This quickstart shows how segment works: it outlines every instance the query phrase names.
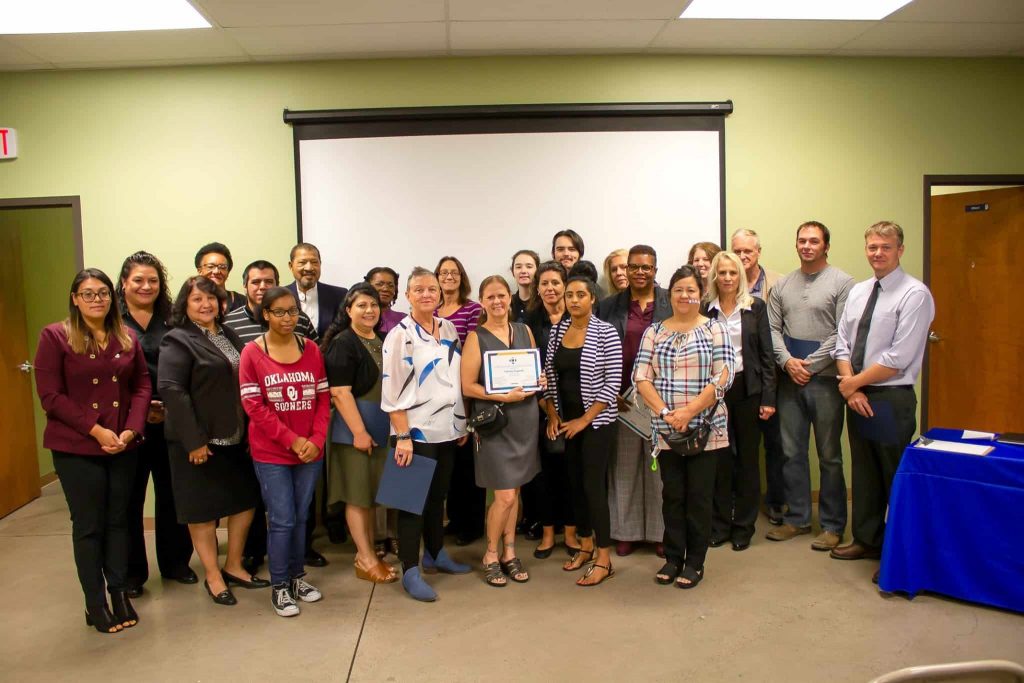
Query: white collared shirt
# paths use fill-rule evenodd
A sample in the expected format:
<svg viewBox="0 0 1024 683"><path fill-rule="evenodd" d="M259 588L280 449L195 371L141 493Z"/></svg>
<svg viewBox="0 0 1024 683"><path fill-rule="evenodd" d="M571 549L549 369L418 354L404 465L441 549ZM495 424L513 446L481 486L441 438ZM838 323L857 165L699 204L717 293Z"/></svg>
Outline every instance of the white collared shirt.
<svg viewBox="0 0 1024 683"><path fill-rule="evenodd" d="M316 285L305 293L296 281L296 288L301 309L308 317L314 329L319 329L318 287Z"/></svg>
<svg viewBox="0 0 1024 683"><path fill-rule="evenodd" d="M727 316L722 310L718 297L709 304L709 308L714 308L717 312L717 318L726 328L735 353L735 359L734 372L739 374L743 369L742 344L742 331L741 310L750 310L750 306L743 308L736 306L731 314Z"/></svg>

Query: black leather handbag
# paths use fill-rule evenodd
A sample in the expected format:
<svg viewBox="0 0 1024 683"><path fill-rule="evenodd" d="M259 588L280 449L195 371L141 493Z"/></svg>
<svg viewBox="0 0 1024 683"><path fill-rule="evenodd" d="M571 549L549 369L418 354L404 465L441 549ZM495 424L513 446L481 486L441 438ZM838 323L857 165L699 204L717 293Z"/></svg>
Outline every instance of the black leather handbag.
<svg viewBox="0 0 1024 683"><path fill-rule="evenodd" d="M498 404L490 404L476 411L470 418L468 422L468 430L482 436L487 436L500 432L508 423L508 419L504 412Z"/></svg>
<svg viewBox="0 0 1024 683"><path fill-rule="evenodd" d="M672 451L680 455L687 456L699 454L705 450L713 426L711 420L722 401L719 400L707 411L701 415L698 426L694 428L689 428L681 432L672 430L667 434L662 435Z"/></svg>

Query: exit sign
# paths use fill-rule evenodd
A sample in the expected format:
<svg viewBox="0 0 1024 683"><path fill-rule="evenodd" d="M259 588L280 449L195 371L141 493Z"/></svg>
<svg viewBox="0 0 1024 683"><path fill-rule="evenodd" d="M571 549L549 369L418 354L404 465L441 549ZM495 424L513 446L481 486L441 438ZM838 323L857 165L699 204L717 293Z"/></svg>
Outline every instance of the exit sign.
<svg viewBox="0 0 1024 683"><path fill-rule="evenodd" d="M16 129L0 126L0 159L12 159L17 158L17 132Z"/></svg>

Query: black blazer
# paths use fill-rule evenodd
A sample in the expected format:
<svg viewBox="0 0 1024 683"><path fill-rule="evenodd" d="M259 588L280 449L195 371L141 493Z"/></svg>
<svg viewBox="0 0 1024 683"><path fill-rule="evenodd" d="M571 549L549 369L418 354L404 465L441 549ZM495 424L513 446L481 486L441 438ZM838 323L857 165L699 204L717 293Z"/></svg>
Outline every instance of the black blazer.
<svg viewBox="0 0 1024 683"><path fill-rule="evenodd" d="M166 409L165 432L167 440L179 442L188 452L209 443L210 439L231 437L238 429L241 412L239 382L230 362L211 340L197 327L190 322L183 326L174 328L165 335L160 346L158 381L160 393ZM222 332L240 353L244 345L235 332L225 326L221 326Z"/></svg>
<svg viewBox="0 0 1024 683"><path fill-rule="evenodd" d="M776 367L766 304L759 298L754 297L752 307L748 310L741 310L741 338L744 381L747 396L760 393L761 397L759 406L776 407L776 390L777 384ZM712 319L717 318L718 311L707 303L703 303L701 313Z"/></svg>
<svg viewBox="0 0 1024 683"><path fill-rule="evenodd" d="M350 386L354 397L359 398L371 391L376 383L380 374L378 368L371 355L354 331L348 328L333 338L323 353L328 381L331 387L342 386Z"/></svg>
<svg viewBox="0 0 1024 683"><path fill-rule="evenodd" d="M615 328L620 340L624 340L627 320L631 298L630 289L626 289L600 301L597 308L597 317L604 321L609 323ZM653 322L661 322L673 316L668 291L655 285L654 292L654 309Z"/></svg>
<svg viewBox="0 0 1024 683"><path fill-rule="evenodd" d="M318 318L317 332L321 339L334 318L338 308L342 305L348 292L347 288L330 285L319 281L317 285L318 293ZM286 287L296 296L298 302L298 294L297 283L294 281Z"/></svg>

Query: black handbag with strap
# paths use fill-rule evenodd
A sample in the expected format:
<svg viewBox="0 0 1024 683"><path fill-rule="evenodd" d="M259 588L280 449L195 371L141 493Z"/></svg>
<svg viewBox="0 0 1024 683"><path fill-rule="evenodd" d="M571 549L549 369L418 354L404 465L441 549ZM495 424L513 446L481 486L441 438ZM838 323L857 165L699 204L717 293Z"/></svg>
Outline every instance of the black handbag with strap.
<svg viewBox="0 0 1024 683"><path fill-rule="evenodd" d="M713 426L711 421L722 402L720 398L711 408L700 416L698 426L681 431L672 430L667 434L661 434L672 451L680 455L687 456L699 454L705 450Z"/></svg>
<svg viewBox="0 0 1024 683"><path fill-rule="evenodd" d="M468 430L482 436L492 435L502 430L508 423L508 419L500 405L496 404L490 404L476 411L468 420Z"/></svg>

